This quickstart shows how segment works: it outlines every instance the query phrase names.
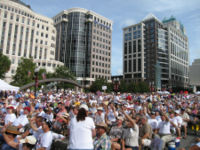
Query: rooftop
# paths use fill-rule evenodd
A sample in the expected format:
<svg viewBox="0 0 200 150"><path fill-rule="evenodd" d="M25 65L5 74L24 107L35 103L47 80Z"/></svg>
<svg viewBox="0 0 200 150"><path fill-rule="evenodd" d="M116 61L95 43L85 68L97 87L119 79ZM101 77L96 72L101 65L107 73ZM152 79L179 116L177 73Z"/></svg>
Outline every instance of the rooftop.
<svg viewBox="0 0 200 150"><path fill-rule="evenodd" d="M24 6L30 9L31 9L30 5L25 4L25 3L20 0L9 0L15 2Z"/></svg>

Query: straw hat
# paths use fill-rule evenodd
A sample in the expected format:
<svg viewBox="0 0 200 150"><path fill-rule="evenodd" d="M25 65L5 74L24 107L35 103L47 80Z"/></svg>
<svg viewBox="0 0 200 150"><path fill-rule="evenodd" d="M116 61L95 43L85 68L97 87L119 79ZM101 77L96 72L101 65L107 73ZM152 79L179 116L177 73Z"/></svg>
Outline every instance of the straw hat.
<svg viewBox="0 0 200 150"><path fill-rule="evenodd" d="M103 123L103 122L100 123L95 126L98 128L104 128L106 131L108 127L107 124Z"/></svg>
<svg viewBox="0 0 200 150"><path fill-rule="evenodd" d="M11 125L7 127L6 130L7 133L16 134L16 135L20 134L20 133L17 128L18 127L12 126Z"/></svg>

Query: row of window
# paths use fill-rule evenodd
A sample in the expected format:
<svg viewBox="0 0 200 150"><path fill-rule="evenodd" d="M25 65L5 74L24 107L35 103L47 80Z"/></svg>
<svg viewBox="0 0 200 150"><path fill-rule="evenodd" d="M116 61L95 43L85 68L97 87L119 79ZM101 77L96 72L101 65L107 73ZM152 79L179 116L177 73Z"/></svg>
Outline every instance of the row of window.
<svg viewBox="0 0 200 150"><path fill-rule="evenodd" d="M110 40L107 40L98 36L95 36L94 34L93 39L94 39L101 42L105 43L110 45L111 44Z"/></svg>
<svg viewBox="0 0 200 150"><path fill-rule="evenodd" d="M104 54L102 55L110 56L110 52L105 51L100 49L97 49L93 48L93 52L95 52L99 54Z"/></svg>
<svg viewBox="0 0 200 150"><path fill-rule="evenodd" d="M10 19L11 21L15 19L15 21L20 23L21 21L22 24L31 25L34 27L35 25L35 20L32 20L31 22L30 18L25 19L27 18L24 17L20 17L19 15L16 15L12 13L10 15ZM41 29L47 31L48 32L49 31L49 27L48 26L44 27L46 26L39 24L37 24L37 28L41 30ZM8 12L4 11L4 15L3 16L5 19L8 18ZM54 32L56 31L52 30L53 33L56 33ZM42 34L44 34L45 33L41 33L41 34L42 37L43 35ZM1 9L0 11L0 17L1 15ZM48 38L48 36L45 37Z"/></svg>
<svg viewBox="0 0 200 150"><path fill-rule="evenodd" d="M95 29L94 28L93 33L95 33L101 36L105 37L109 39L111 39L111 35L109 34L107 34L101 31Z"/></svg>
<svg viewBox="0 0 200 150"><path fill-rule="evenodd" d="M97 42L93 42L93 46L100 47L98 48L103 48L109 50L111 50L110 46L105 45Z"/></svg>
<svg viewBox="0 0 200 150"><path fill-rule="evenodd" d="M97 62L97 60L95 64L95 61L92 61L92 65L100 66L108 68L110 68L110 64L107 64L103 62Z"/></svg>
<svg viewBox="0 0 200 150"><path fill-rule="evenodd" d="M97 59L98 61L98 59L106 62L110 62L110 58L107 58L102 56L96 55L96 57L94 53L92 56L93 59Z"/></svg>
<svg viewBox="0 0 200 150"><path fill-rule="evenodd" d="M142 64L141 63L141 59L136 59L138 60L134 59L132 60L127 60L129 61L125 60L124 63L124 71L125 73L130 72L140 72L141 70L142 65L141 67Z"/></svg>
<svg viewBox="0 0 200 150"><path fill-rule="evenodd" d="M140 30L141 29L141 25L139 25L125 29L125 32L129 32L137 30Z"/></svg>
<svg viewBox="0 0 200 150"><path fill-rule="evenodd" d="M92 72L102 73L109 74L110 74L110 71L108 70L95 67L96 68L92 68Z"/></svg>
<svg viewBox="0 0 200 150"><path fill-rule="evenodd" d="M105 31L106 32L111 33L111 31L110 27L108 27L102 24L98 24L100 23L94 21L94 26L101 30Z"/></svg>
<svg viewBox="0 0 200 150"><path fill-rule="evenodd" d="M125 55L128 54L132 53L141 52L142 49L141 44L141 39L138 40L137 40L126 42L124 44L124 53Z"/></svg>
<svg viewBox="0 0 200 150"><path fill-rule="evenodd" d="M0 4L0 8L7 10L16 14L19 14L24 16L27 17L34 19L35 19L44 23L47 23L48 25L48 21L38 18L20 9L19 9L12 7L6 5Z"/></svg>
<svg viewBox="0 0 200 150"><path fill-rule="evenodd" d="M98 75L96 75L92 74L92 78L99 79L97 78L101 78L102 80L102 78L106 80L110 80L110 76Z"/></svg>

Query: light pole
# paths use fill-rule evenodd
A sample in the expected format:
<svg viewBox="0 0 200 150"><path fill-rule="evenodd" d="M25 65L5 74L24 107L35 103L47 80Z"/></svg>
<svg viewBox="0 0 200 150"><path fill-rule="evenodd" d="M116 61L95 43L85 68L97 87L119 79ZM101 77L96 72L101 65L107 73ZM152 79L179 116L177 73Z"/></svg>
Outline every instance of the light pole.
<svg viewBox="0 0 200 150"><path fill-rule="evenodd" d="M119 84L119 78L114 78L114 89L116 93L118 92Z"/></svg>
<svg viewBox="0 0 200 150"><path fill-rule="evenodd" d="M37 91L38 83L38 78L39 68L35 68L34 72L35 84L35 90L34 88L35 97L36 99L37 93L36 95Z"/></svg>

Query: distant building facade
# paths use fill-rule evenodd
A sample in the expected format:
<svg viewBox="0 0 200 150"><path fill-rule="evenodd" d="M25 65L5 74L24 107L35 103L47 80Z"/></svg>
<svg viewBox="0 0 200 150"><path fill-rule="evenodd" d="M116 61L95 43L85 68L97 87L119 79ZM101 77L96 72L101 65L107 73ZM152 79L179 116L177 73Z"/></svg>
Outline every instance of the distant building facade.
<svg viewBox="0 0 200 150"><path fill-rule="evenodd" d="M189 73L190 85L194 87L193 88L194 92L199 91L200 91L200 59L195 59L191 66L189 68Z"/></svg>
<svg viewBox="0 0 200 150"><path fill-rule="evenodd" d="M189 58L188 39L183 26L173 17L163 20L162 22L153 15L148 15L144 20L137 24L126 27L123 30L123 76L126 81L132 81L136 82L141 81L146 81L152 88L152 86L158 89L169 89L177 87L181 87L184 88L188 87L189 79Z"/></svg>
<svg viewBox="0 0 200 150"><path fill-rule="evenodd" d="M57 31L56 44L57 42L56 49L56 59L62 62L74 73L77 78L78 82L83 85L88 86L94 81L98 78L103 78L107 80L111 80L111 52L112 30L112 21L92 11L87 10L82 8L74 8L62 11L53 18L54 22Z"/></svg>
<svg viewBox="0 0 200 150"><path fill-rule="evenodd" d="M56 30L53 23L53 20L47 17L38 14L33 11L30 7L19 0L1 0L0 3L0 52L9 57L11 61L11 67L9 71L6 75L6 81L9 82L12 80L12 77L15 73L18 65L22 57L26 58L30 58L32 57L34 61L37 65L39 67L45 68L48 72L52 72L56 66L60 66L64 64L58 61L55 61L55 56L56 34Z"/></svg>

